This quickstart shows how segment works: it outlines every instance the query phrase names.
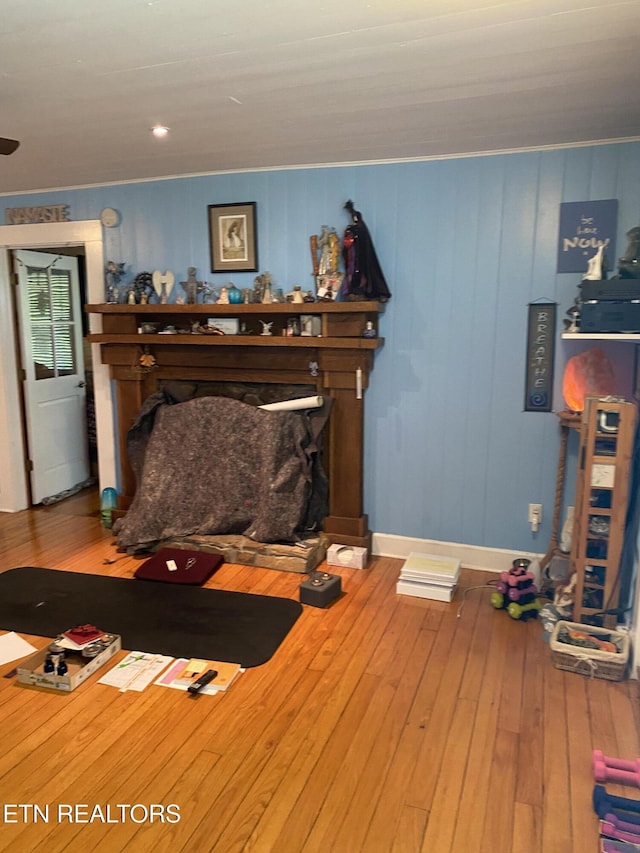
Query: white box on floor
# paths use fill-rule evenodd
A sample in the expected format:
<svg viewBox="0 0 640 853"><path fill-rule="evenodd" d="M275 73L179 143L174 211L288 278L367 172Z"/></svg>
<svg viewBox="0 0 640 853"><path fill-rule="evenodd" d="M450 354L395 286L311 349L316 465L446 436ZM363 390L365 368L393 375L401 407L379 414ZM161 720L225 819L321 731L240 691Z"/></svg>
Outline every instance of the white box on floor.
<svg viewBox="0 0 640 853"><path fill-rule="evenodd" d="M45 673L43 668L47 655L47 648L41 650L18 665L17 669L18 681L24 684L29 684L65 692L71 692L102 666L121 649L121 637L117 635L109 635L114 638L97 656L91 659L82 658L81 652L68 651L65 655L68 670L66 674Z"/></svg>
<svg viewBox="0 0 640 853"><path fill-rule="evenodd" d="M329 565L362 569L366 567L368 554L367 549L362 547L336 544L332 544L328 549L326 558Z"/></svg>

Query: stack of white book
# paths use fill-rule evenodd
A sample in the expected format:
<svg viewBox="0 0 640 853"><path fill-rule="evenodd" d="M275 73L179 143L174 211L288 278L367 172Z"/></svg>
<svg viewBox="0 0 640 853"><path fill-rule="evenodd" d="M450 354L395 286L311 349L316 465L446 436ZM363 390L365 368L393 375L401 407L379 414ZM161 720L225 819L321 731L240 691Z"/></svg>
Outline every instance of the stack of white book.
<svg viewBox="0 0 640 853"><path fill-rule="evenodd" d="M396 587L397 593L413 596L444 601L451 601L453 597L460 574L460 559L452 558L415 552L411 552L403 565Z"/></svg>

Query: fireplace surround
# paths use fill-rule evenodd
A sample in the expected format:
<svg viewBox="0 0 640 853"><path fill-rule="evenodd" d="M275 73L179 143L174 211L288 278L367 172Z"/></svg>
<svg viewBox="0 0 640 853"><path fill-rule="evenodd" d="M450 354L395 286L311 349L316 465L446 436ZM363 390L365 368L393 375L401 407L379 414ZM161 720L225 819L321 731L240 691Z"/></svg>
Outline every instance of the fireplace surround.
<svg viewBox="0 0 640 853"><path fill-rule="evenodd" d="M331 397L333 401L329 425L323 436L323 457L329 485L329 510L322 529L330 542L371 548L371 536L363 499L363 455L364 397L374 363L374 354L383 344L383 337L362 337L368 322L377 333L379 315L385 307L379 302L312 303L306 304L179 305L175 304L92 304L85 307L90 316L91 331L88 341L99 345L101 361L108 366L115 391L121 488L117 508L125 513L133 498L137 484L126 454L126 435L146 399L156 392L163 382L178 380L199 383L211 382L300 386L301 397L310 392ZM198 334L192 331L210 318L238 318L245 334L231 335ZM290 322L304 314L318 318L322 332L318 337L292 337L285 334ZM147 332L152 328L163 330L170 325L175 333ZM267 323L273 334L260 334Z"/></svg>

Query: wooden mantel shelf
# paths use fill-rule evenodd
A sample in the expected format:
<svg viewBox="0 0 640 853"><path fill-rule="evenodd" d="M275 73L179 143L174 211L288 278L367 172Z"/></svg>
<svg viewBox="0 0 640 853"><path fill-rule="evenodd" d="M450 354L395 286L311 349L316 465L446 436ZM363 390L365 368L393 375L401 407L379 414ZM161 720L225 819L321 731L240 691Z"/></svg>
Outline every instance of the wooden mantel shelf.
<svg viewBox="0 0 640 853"><path fill-rule="evenodd" d="M112 314L201 314L213 316L244 314L325 314L380 313L384 308L384 304L374 301L362 301L334 302L325 302L295 303L290 302L280 303L238 303L234 304L208 303L187 304L183 303L155 303L139 304L117 303L95 303L86 306L86 311L91 313Z"/></svg>
<svg viewBox="0 0 640 853"><path fill-rule="evenodd" d="M135 493L135 478L127 460L126 436L145 399L156 391L162 382L170 380L292 384L312 386L317 394L331 396L333 403L324 457L329 480L329 512L323 528L331 542L371 548L371 535L363 505L363 472L364 400L375 353L385 343L382 337L366 338L362 335L368 321L378 333L378 318L386 306L377 302L317 302L313 303L233 304L88 304L84 308L91 317L91 331L87 339L99 347L102 363L108 365L116 389L121 483L120 507L126 510ZM215 335L190 332L193 325L215 317L236 317L247 327L247 335ZM313 315L321 319L321 335L314 337L284 335L289 318ZM144 323L175 327L179 334L140 334L139 329ZM139 360L143 347L153 355L157 363L152 370L141 370ZM272 335L261 335L260 321L272 324Z"/></svg>
<svg viewBox="0 0 640 853"><path fill-rule="evenodd" d="M363 338L362 333L367 321L372 322L377 331L377 317L383 306L376 302L360 302L329 303L217 304L93 304L85 306L87 313L103 315L103 332L92 331L88 338L91 343L151 345L239 346L358 349L375 350L383 345L383 338ZM204 317L236 317L246 323L254 319L257 323L263 318L273 324L273 334L264 335L256 328L243 335L224 335L191 333L187 330L192 323L201 322ZM288 318L309 315L321 317L323 333L316 337L288 337L283 334ZM182 325L182 334L139 334L138 329L143 323Z"/></svg>

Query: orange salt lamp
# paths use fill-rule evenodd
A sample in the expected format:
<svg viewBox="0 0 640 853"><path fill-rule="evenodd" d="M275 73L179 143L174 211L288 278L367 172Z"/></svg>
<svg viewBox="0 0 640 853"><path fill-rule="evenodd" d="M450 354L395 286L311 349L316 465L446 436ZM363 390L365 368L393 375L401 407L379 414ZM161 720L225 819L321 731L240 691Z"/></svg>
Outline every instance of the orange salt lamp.
<svg viewBox="0 0 640 853"><path fill-rule="evenodd" d="M603 397L613 395L615 391L615 379L612 366L604 352L598 348L591 348L570 358L565 369L563 379L563 394L565 402L569 410L575 412L583 412L585 396Z"/></svg>

